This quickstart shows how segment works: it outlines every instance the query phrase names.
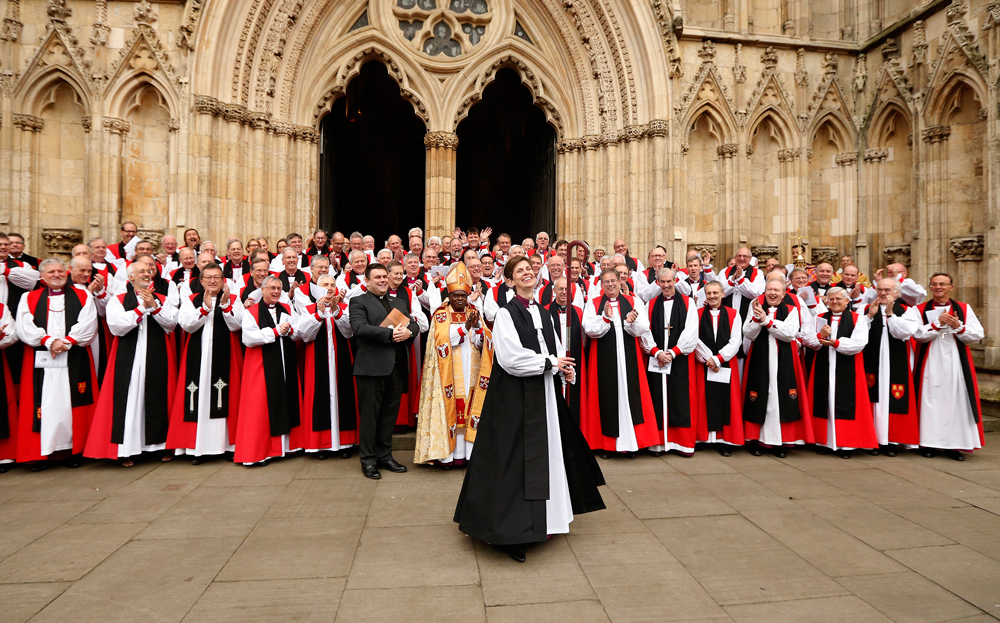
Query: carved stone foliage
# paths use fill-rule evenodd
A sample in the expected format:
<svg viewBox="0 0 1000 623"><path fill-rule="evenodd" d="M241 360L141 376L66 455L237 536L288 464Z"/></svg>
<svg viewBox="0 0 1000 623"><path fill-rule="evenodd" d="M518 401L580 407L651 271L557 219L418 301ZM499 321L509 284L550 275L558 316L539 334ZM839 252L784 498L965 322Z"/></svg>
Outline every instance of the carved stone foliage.
<svg viewBox="0 0 1000 623"><path fill-rule="evenodd" d="M865 162L880 162L885 161L888 157L888 148L869 148L864 151L863 156Z"/></svg>
<svg viewBox="0 0 1000 623"><path fill-rule="evenodd" d="M717 152L720 157L725 158L732 158L736 156L738 152L739 145L734 143L730 144L725 144L717 146Z"/></svg>
<svg viewBox="0 0 1000 623"><path fill-rule="evenodd" d="M25 131L40 132L44 127L44 119L40 117L25 114L15 113L13 116L13 125L20 128Z"/></svg>
<svg viewBox="0 0 1000 623"><path fill-rule="evenodd" d="M712 258L715 258L717 254L717 245L713 244L688 244L688 251L696 251L704 257L705 252L706 253L710 254Z"/></svg>
<svg viewBox="0 0 1000 623"><path fill-rule="evenodd" d="M145 240L153 243L154 249L160 249L160 243L165 231L153 229L139 228L137 231L137 235L141 240Z"/></svg>
<svg viewBox="0 0 1000 623"><path fill-rule="evenodd" d="M811 256L812 264L816 265L823 263L835 264L839 259L839 249L836 247L813 247L812 249Z"/></svg>
<svg viewBox="0 0 1000 623"><path fill-rule="evenodd" d="M885 265L896 263L909 267L911 264L911 245L907 244L895 245L886 246L883 250L883 258Z"/></svg>
<svg viewBox="0 0 1000 623"><path fill-rule="evenodd" d="M180 48L190 51L194 51L194 37L201 15L205 0L188 0L184 20L179 29L177 42Z"/></svg>
<svg viewBox="0 0 1000 623"><path fill-rule="evenodd" d="M126 135L131 131L131 122L121 119L110 117L103 117L103 125L104 129L114 134Z"/></svg>
<svg viewBox="0 0 1000 623"><path fill-rule="evenodd" d="M775 245L755 245L751 247L751 254L758 259L758 262L764 261L765 262L772 258L777 258L779 253L779 248Z"/></svg>
<svg viewBox="0 0 1000 623"><path fill-rule="evenodd" d="M289 136L294 139L314 143L319 143L320 133L311 127L297 125L289 122L269 119L271 114L257 111L251 111L242 105L219 102L215 97L199 95L195 97L195 111L258 129L262 129L277 135Z"/></svg>
<svg viewBox="0 0 1000 623"><path fill-rule="evenodd" d="M42 228L41 235L47 254L51 256L69 256L74 246L83 243L83 233L80 229L64 228Z"/></svg>
<svg viewBox="0 0 1000 623"><path fill-rule="evenodd" d="M683 77L682 60L680 56L675 31L671 17L670 3L666 0L651 0L651 4L655 14L659 31L667 51L668 73L670 80Z"/></svg>
<svg viewBox="0 0 1000 623"><path fill-rule="evenodd" d="M16 42L20 39L23 28L23 24L20 19L20 0L8 0L7 12L4 18L2 30L0 30L0 40Z"/></svg>
<svg viewBox="0 0 1000 623"><path fill-rule="evenodd" d="M924 142L931 143L937 143L948 139L951 132L950 126L933 126L923 130L921 135Z"/></svg>
<svg viewBox="0 0 1000 623"><path fill-rule="evenodd" d="M427 148L443 148L455 150L458 146L459 140L457 134L450 132L436 131L425 134L424 139L424 143Z"/></svg>
<svg viewBox="0 0 1000 623"><path fill-rule="evenodd" d="M982 261L984 250L984 236L981 234L977 235L962 236L951 238L949 248L956 261Z"/></svg>
<svg viewBox="0 0 1000 623"><path fill-rule="evenodd" d="M858 159L858 152L844 152L836 155L834 159L836 164L839 166L850 166L856 164Z"/></svg>

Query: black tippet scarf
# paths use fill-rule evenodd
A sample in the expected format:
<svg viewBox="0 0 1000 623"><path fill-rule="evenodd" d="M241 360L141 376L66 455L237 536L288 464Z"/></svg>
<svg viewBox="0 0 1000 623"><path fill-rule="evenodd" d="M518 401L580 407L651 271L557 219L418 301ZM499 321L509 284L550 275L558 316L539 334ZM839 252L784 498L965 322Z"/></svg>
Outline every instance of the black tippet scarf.
<svg viewBox="0 0 1000 623"><path fill-rule="evenodd" d="M543 375L521 377L525 387L523 432L524 438L524 458L525 500L548 500L549 495L548 437L544 378ZM508 310L522 346L540 355L542 349L529 311L520 300L514 299L505 306ZM540 313L543 336L549 355L557 355L555 331L549 314Z"/></svg>
<svg viewBox="0 0 1000 623"><path fill-rule="evenodd" d="M958 351L960 361L972 412L976 422L980 422L980 406L977 394L973 370L970 363L971 358L968 346L955 337L954 342ZM914 377L915 392L920 395L919 385L922 380L922 373L931 342L919 343L919 348L915 362L914 370L919 372ZM951 301L951 307L954 314L964 326L965 320L965 313L961 304L955 301ZM926 312L935 307L933 300L927 303L921 311L922 320L925 325L929 323Z"/></svg>
<svg viewBox="0 0 1000 623"><path fill-rule="evenodd" d="M818 298L821 296L825 296L826 294L834 285L832 281L825 286L820 285L817 281L814 280L807 285L814 290L816 298Z"/></svg>
<svg viewBox="0 0 1000 623"><path fill-rule="evenodd" d="M183 266L174 271L171 279L178 287L185 281L184 274L186 270ZM188 280L191 285L198 281L200 277L200 269L195 265L191 270L190 278Z"/></svg>
<svg viewBox="0 0 1000 623"><path fill-rule="evenodd" d="M744 391L744 420L753 423L761 425L765 423L769 394L769 346L770 332L763 325L744 364L746 380ZM777 377L780 422L794 422L801 419L798 398L804 388L797 387L793 358L797 354L793 352L791 343L775 338L777 345L778 366ZM782 303L777 308L774 320L783 321L795 310Z"/></svg>
<svg viewBox="0 0 1000 623"><path fill-rule="evenodd" d="M553 302L547 307L554 326L561 339L564 322L560 317L560 313L568 313L570 320L570 326L568 343L564 345L568 356L582 362L583 353L582 344L582 331L581 320L572 304L560 307L557 302ZM566 401L570 408L571 413L576 423L579 424L581 401L580 392L582 383L578 380L575 384L567 384L566 389Z"/></svg>
<svg viewBox="0 0 1000 623"><path fill-rule="evenodd" d="M745 320L748 316L750 306L752 299L741 294L741 302L738 310L741 318ZM749 265L742 276L752 282L756 278L757 268ZM731 293L723 299L722 305L733 308L734 295L738 292L734 287ZM724 275L727 280L736 268L735 266L725 270ZM741 344L737 354L738 359L746 356L742 343Z"/></svg>
<svg viewBox="0 0 1000 623"><path fill-rule="evenodd" d="M732 336L732 324L734 320L735 310L722 306L719 311L717 328L714 328L710 306L703 309L699 325L699 338L710 350L713 355L718 355L721 349L727 345ZM705 399L707 426L708 431L722 432L724 427L731 423L731 406L730 385L705 380ZM730 368L730 362L719 362L720 367Z"/></svg>
<svg viewBox="0 0 1000 623"><path fill-rule="evenodd" d="M330 401L330 386L329 375L326 371L330 365L327 338L328 333L325 319L323 319L314 342L313 358L315 383L312 416L313 432L332 430L332 417ZM356 429L356 417L357 410L353 372L353 363L348 340L334 327L338 407L339 419L339 430L344 431ZM312 302L317 301L310 292L309 297Z"/></svg>
<svg viewBox="0 0 1000 623"><path fill-rule="evenodd" d="M856 416L856 373L854 355L845 355L838 352L836 356L834 415L836 420L854 420ZM829 365L828 346L822 346L816 354L813 372L813 415L823 419L828 419L829 405ZM836 337L838 339L850 337L855 326L853 312L845 311L841 316ZM829 311L821 316L830 324L834 313Z"/></svg>
<svg viewBox="0 0 1000 623"><path fill-rule="evenodd" d="M602 436L616 438L620 435L619 424L617 334L613 326L604 336L590 340L588 349L597 349L597 379ZM624 319L633 309L633 305L621 294L617 299L623 327L622 336L626 366L626 375L628 390L628 399L633 425L641 425L644 421L640 390L636 338L624 331ZM597 306L598 313L603 313L604 306L610 300L603 294Z"/></svg>
<svg viewBox="0 0 1000 623"><path fill-rule="evenodd" d="M670 375L666 375L667 393L667 426L672 427L690 428L691 424L689 359L688 355L678 355L672 359ZM669 322L670 330L668 343L664 344L664 330L666 326L664 308L667 299L661 294L653 301L650 313L651 334L656 345L661 350L669 350L675 347L686 325L687 308L682 294L675 292ZM659 430L664 430L663 398L662 393L662 374L647 371L650 393Z"/></svg>
<svg viewBox="0 0 1000 623"><path fill-rule="evenodd" d="M261 351L270 426L270 436L275 437L290 433L291 429L300 424L299 397L300 387L296 352L294 342L290 336L278 336L274 342L260 346ZM262 300L257 306L257 319L259 328L263 331L276 328L283 321L282 316L289 316L290 321L290 313L284 304L275 304L277 324L270 314L267 305Z"/></svg>
<svg viewBox="0 0 1000 623"><path fill-rule="evenodd" d="M22 367L24 360L24 350L25 346L23 342L17 341L1 352L7 360L15 386L21 383ZM19 306L24 293L45 287L40 280L36 283L35 287L28 290L22 288L7 279L8 290L7 303L12 318L16 320ZM8 257L5 261L10 268L25 266L23 261ZM8 328L13 331L15 327Z"/></svg>
<svg viewBox="0 0 1000 623"><path fill-rule="evenodd" d="M362 280L363 275L359 275L352 269L348 268L345 274L345 283L348 289L349 289L355 285L363 283Z"/></svg>
<svg viewBox="0 0 1000 623"><path fill-rule="evenodd" d="M225 279L234 280L234 268L232 262L226 261L223 267L223 275ZM246 273L249 267L247 262L244 258L241 262L240 266L243 271L241 275Z"/></svg>
<svg viewBox="0 0 1000 623"><path fill-rule="evenodd" d="M248 298L254 291L258 290L258 287L255 283L254 279L251 277L247 282L241 293L240 297L241 303L245 304Z"/></svg>
<svg viewBox="0 0 1000 623"><path fill-rule="evenodd" d="M909 365L906 341L897 339L890 334L888 336L889 360L889 413L898 414L909 414L909 398L906 393L909 389ZM869 304L880 306L879 312L871 319L868 342L863 352L869 398L872 403L879 403L879 389L881 341L883 331L888 331L883 319L883 315L880 304L876 301ZM889 313L896 317L902 317L908 307L897 298ZM902 391L897 399L893 389L901 387Z"/></svg>
<svg viewBox="0 0 1000 623"><path fill-rule="evenodd" d="M145 393L143 408L145 416L145 445L152 445L166 442L169 419L168 414L168 354L167 345L168 335L154 318L147 318L146 327L145 377L144 381ZM135 329L117 338L117 349L114 373L113 419L111 443L124 444L125 423L127 402L139 332L138 324ZM122 303L125 311L135 310L139 303L132 284L127 283L127 290ZM159 304L164 305L165 301L160 299Z"/></svg>
<svg viewBox="0 0 1000 623"><path fill-rule="evenodd" d="M637 271L637 263L636 259L629 255L626 250L626 252L624 255L625 259L625 263L631 272Z"/></svg>
<svg viewBox="0 0 1000 623"><path fill-rule="evenodd" d="M10 436L10 428L7 389L5 379L0 379L0 439L8 439ZM4 304L0 303L0 314L2 314ZM14 327L7 327L8 331Z"/></svg>
<svg viewBox="0 0 1000 623"><path fill-rule="evenodd" d="M287 271L283 270L278 276L281 282L283 291L291 297L291 282L294 281L300 284L308 283L310 281L302 271L297 269L294 275L290 277Z"/></svg>
<svg viewBox="0 0 1000 623"><path fill-rule="evenodd" d="M217 299L211 311L212 319L212 351L211 358L209 418L227 418L229 413L231 369L231 334L225 321L223 310ZM184 422L197 422L199 409L201 368L202 340L205 325L189 334L186 355L186 373L184 381ZM204 302L204 292L192 296L191 300L194 307L199 310ZM215 386L221 380L223 384L220 404L220 390ZM193 392L187 388L194 386Z"/></svg>
<svg viewBox="0 0 1000 623"><path fill-rule="evenodd" d="M72 408L94 404L90 372L90 359L87 347L81 346L68 350L69 392ZM77 322L84 305L70 283L62 290L65 301L65 334L68 335ZM41 432L41 405L44 377L44 369L36 368L33 375L34 385L34 416L32 426L32 432ZM42 289L33 310L33 318L35 325L47 331L49 289ZM34 347L35 352L46 351L45 346Z"/></svg>

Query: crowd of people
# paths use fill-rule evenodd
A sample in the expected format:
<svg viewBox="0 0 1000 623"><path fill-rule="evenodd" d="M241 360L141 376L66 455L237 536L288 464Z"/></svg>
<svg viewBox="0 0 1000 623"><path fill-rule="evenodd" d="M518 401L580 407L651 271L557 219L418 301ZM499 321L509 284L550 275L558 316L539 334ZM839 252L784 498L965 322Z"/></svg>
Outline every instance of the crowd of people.
<svg viewBox="0 0 1000 623"><path fill-rule="evenodd" d="M184 454L196 464L216 455L252 467L292 454L359 456L365 476L379 479L381 470L406 471L391 455L393 431L416 429L415 462L447 468L470 464L462 499L475 496L469 481L492 482L471 459L478 438L490 448L491 462L509 460L514 447L526 456L547 442L528 430L533 422L548 432L559 453L601 482L594 458L671 452L687 456L704 447L728 456L737 448L784 457L791 448L805 446L847 458L859 450L893 456L904 449L959 459L983 444L982 415L970 345L985 337L972 306L952 300L953 278L942 272L929 278L930 298L899 263L878 270L870 281L846 255L837 270L829 264L804 266L754 258L746 247L718 268L709 254L691 250L681 262L673 262L659 245L640 260L620 238L610 248L551 240L544 231L517 244L507 234L471 228L440 239L414 228L377 249L372 236L316 230L306 237L293 232L274 247L264 238L213 243L191 228L179 240L168 234L157 243L139 238L135 223L125 222L118 242L95 239L74 248L70 259L30 257L19 234L0 235L0 337L5 395L0 406L0 472L20 463L39 471L58 461L75 468L86 458L115 460L128 468L144 452L166 462ZM516 440L496 430L482 440L490 415L504 407L524 414ZM545 488L573 489L565 474L545 474ZM566 496L551 512L550 522L573 516Z"/></svg>

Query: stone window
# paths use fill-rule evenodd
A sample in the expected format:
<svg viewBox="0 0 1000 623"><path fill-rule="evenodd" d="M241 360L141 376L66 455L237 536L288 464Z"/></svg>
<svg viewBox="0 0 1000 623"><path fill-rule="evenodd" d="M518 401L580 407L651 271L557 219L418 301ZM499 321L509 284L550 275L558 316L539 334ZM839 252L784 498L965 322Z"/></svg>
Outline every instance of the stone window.
<svg viewBox="0 0 1000 623"><path fill-rule="evenodd" d="M469 52L482 41L485 36L492 16L489 10L488 0L396 0L394 14L403 37L425 54L432 57L443 56L453 58Z"/></svg>

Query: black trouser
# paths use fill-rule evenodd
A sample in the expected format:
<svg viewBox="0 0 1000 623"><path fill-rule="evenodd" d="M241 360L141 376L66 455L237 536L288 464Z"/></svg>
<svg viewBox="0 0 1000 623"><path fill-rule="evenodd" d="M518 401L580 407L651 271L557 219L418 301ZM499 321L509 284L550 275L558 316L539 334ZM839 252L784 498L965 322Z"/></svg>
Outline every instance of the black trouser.
<svg viewBox="0 0 1000 623"><path fill-rule="evenodd" d="M407 380L404 366L397 364L390 375L382 376L355 376L358 395L360 423L359 457L362 465L373 465L377 462L391 458L392 444L392 436L400 407L402 390Z"/></svg>

